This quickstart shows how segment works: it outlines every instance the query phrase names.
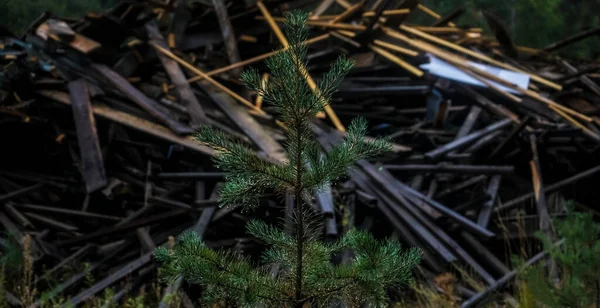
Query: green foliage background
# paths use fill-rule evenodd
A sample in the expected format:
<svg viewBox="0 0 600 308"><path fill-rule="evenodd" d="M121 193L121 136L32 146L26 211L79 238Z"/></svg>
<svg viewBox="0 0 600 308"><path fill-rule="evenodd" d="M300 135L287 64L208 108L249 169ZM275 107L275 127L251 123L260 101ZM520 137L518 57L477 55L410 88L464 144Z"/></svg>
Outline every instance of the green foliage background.
<svg viewBox="0 0 600 308"><path fill-rule="evenodd" d="M459 24L485 26L483 19L478 13L482 8L499 16L513 36L515 43L530 47L542 47L562 38L588 28L600 26L600 1L594 0L421 0L423 4L442 15L461 5L467 8L468 12L458 20ZM75 17L82 15L87 12L111 6L119 0L0 0L0 22L19 34L33 20L44 11L48 11L58 16ZM573 57L597 57L600 52L600 37L596 36L562 50L560 52ZM427 23L434 22L430 17L422 16L421 20Z"/></svg>
<svg viewBox="0 0 600 308"><path fill-rule="evenodd" d="M511 35L516 44L536 48L540 48L583 30L600 26L600 16L596 13L600 11L600 2L596 0L422 0L422 3L442 15L459 6L467 7L467 12L458 21L458 25L465 25L478 26L486 28L485 22L479 11L484 10L492 13L500 18ZM600 56L600 36L587 38L583 41L560 50L558 52L572 57L589 58Z"/></svg>
<svg viewBox="0 0 600 308"><path fill-rule="evenodd" d="M0 0L0 24L7 27L16 34L19 35L28 27L30 23L38 17L46 10L56 16L65 17L80 17L90 11L97 11L115 4L119 0Z"/></svg>

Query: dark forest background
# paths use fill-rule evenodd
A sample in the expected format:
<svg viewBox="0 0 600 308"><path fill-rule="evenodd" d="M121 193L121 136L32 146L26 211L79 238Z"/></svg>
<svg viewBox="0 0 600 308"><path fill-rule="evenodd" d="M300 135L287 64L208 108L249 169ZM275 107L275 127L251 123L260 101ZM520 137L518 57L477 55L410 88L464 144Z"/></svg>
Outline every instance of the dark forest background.
<svg viewBox="0 0 600 308"><path fill-rule="evenodd" d="M516 44L531 47L543 47L555 41L580 31L600 26L600 0L422 0L422 3L442 15L459 6L465 7L468 11L456 22L460 25L486 27L480 11L485 10L494 14L500 18L510 32ZM27 25L44 11L48 11L58 16L65 17L78 17L90 11L96 11L114 4L117 0L0 0L0 23L7 26L12 30L18 33L27 27ZM571 57L598 58L600 54L600 38L596 36L570 46L560 52Z"/></svg>

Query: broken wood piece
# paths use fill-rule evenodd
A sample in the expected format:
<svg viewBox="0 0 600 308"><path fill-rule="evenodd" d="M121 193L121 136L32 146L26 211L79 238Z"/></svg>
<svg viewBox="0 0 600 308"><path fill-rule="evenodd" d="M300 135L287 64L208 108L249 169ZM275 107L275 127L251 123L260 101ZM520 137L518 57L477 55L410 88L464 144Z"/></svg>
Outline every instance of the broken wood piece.
<svg viewBox="0 0 600 308"><path fill-rule="evenodd" d="M486 263L499 275L503 276L509 273L510 269L501 261L498 258L498 257L489 250L476 238L467 232L462 231L460 234L467 244L471 246L473 251ZM470 295L473 296L474 294Z"/></svg>
<svg viewBox="0 0 600 308"><path fill-rule="evenodd" d="M545 187L545 193L548 194L559 190L568 185L575 183L580 180L587 178L600 172L600 165L590 169L574 175L558 182ZM496 207L495 211L497 212L506 211L531 198L534 197L534 193L531 192L524 195L505 202L501 206Z"/></svg>
<svg viewBox="0 0 600 308"><path fill-rule="evenodd" d="M267 53L248 59L227 66L205 73L206 76L212 76L218 74L240 67L244 66L264 60L276 54L283 52L289 48L284 48ZM330 37L330 34L327 33L307 40L302 44L306 45L310 45L315 43L320 42ZM199 75L188 79L188 82L194 82L204 79L203 75Z"/></svg>
<svg viewBox="0 0 600 308"><path fill-rule="evenodd" d="M448 173L466 173L485 174L508 173L512 173L514 169L514 166L503 166L481 165L455 165L444 163L433 165L414 165L410 164L400 165L383 165L384 168L391 171L415 172Z"/></svg>
<svg viewBox="0 0 600 308"><path fill-rule="evenodd" d="M546 194L543 181L542 174L537 147L537 139L535 134L531 134L529 139L533 158L530 163L534 193L536 204L537 213L539 218L539 229L549 240L554 240L553 228L551 219L548 210L546 199ZM555 283L559 283L558 270L556 263L552 258L548 258L546 266L548 271L549 276Z"/></svg>
<svg viewBox="0 0 600 308"><path fill-rule="evenodd" d="M19 197L33 192L42 188L45 185L42 183L38 183L31 186L25 187L4 195L0 195L0 203L3 203Z"/></svg>
<svg viewBox="0 0 600 308"><path fill-rule="evenodd" d="M257 121L240 107L234 103L231 97L222 92L215 90L213 85L207 83L203 81L198 84L206 90L209 96L221 109L245 134L253 142L270 157L280 162L285 161L285 153L283 147L268 133L264 129Z"/></svg>
<svg viewBox="0 0 600 308"><path fill-rule="evenodd" d="M392 201L389 197L376 189L367 179L367 175L357 170L352 170L349 175L358 186L364 189L369 193L375 195L378 199L377 205L382 211L387 219L391 221L402 237L416 247L422 247L423 251L427 253L428 249L424 249L424 243L432 250L436 252L447 264L457 260L456 256L444 245L426 228L420 223L409 213L403 208L398 206L397 202ZM436 264L435 258L426 256L426 259L429 263ZM418 241L416 237L421 238Z"/></svg>
<svg viewBox="0 0 600 308"><path fill-rule="evenodd" d="M579 75L578 77L581 82L585 85L593 92L597 95L600 96L600 86L593 81L587 76L584 74L579 74L579 71L567 61L565 60L559 60L559 62L570 74L575 75ZM596 68L593 69L596 70Z"/></svg>
<svg viewBox="0 0 600 308"><path fill-rule="evenodd" d="M369 44L369 48L378 54L382 56L388 60L396 64L407 71L416 76L419 77L423 76L424 73L422 71L415 67L389 52L378 47Z"/></svg>
<svg viewBox="0 0 600 308"><path fill-rule="evenodd" d="M416 57L414 56L418 56L418 52L405 48L380 40L374 40L373 42L374 44L403 54L406 55Z"/></svg>
<svg viewBox="0 0 600 308"><path fill-rule="evenodd" d="M154 254L153 250L152 252L147 253L133 261L127 264L121 268L98 282L89 288L76 295L72 298L69 301L71 305L76 306L85 300L93 296L107 287L113 284L117 281L137 270L151 261Z"/></svg>
<svg viewBox="0 0 600 308"><path fill-rule="evenodd" d="M182 103L187 109L189 113L192 127L196 130L201 125L206 125L208 121L207 117L202 108L197 98L193 92L185 76L178 63L164 54L158 52L158 56L163 66L175 88ZM169 48L160 32L160 31L156 22L151 22L145 25L148 33L151 44L155 44L167 49ZM179 4L184 6L184 3Z"/></svg>
<svg viewBox="0 0 600 308"><path fill-rule="evenodd" d="M91 241L102 237L108 235L135 229L155 223L169 218L176 217L190 211L186 209L178 209L176 210L172 210L169 212L143 218L126 223L109 227L93 232L62 241L58 246L61 247L65 247L72 246L79 243L86 241Z"/></svg>
<svg viewBox="0 0 600 308"><path fill-rule="evenodd" d="M474 132L462 138L453 141L426 153L425 152L425 157L429 159L434 160L438 159L448 153L466 146L480 138L506 127L512 122L510 119L504 119L488 126L480 130Z"/></svg>
<svg viewBox="0 0 600 308"><path fill-rule="evenodd" d="M458 18L466 12L466 9L462 7L456 7L450 12L444 16L440 16L440 18L435 18L438 19L432 26L433 27L440 27L451 23L451 21L456 19ZM456 28L451 26L450 28Z"/></svg>
<svg viewBox="0 0 600 308"><path fill-rule="evenodd" d="M185 147L190 149L210 156L214 156L214 151L209 147L199 144L194 137L188 136L184 137L175 135L172 131L165 127L131 115L124 112L113 109L105 105L93 105L92 109L95 114L129 127L146 133L162 139ZM60 103L68 105L72 104L71 103L67 93L47 90L36 91L39 94Z"/></svg>
<svg viewBox="0 0 600 308"><path fill-rule="evenodd" d="M402 15L408 14L410 13L410 9L394 9L392 10L384 10L381 14L381 16L385 16ZM367 11L362 14L362 17L374 17L376 12L374 11Z"/></svg>
<svg viewBox="0 0 600 308"><path fill-rule="evenodd" d="M164 108L158 103L149 98L136 88L130 84L127 80L108 67L102 64L92 64L92 67L105 78L105 81L121 91L125 95L143 109L165 124L179 135L190 134L194 132L191 128L173 119Z"/></svg>
<svg viewBox="0 0 600 308"><path fill-rule="evenodd" d="M466 188L480 183L481 182L486 180L489 177L485 175L481 175L473 177L466 180L450 186L437 193L434 195L430 196L437 200L443 198L461 191ZM415 189L411 184L411 188L412 188L418 191L418 189Z"/></svg>
<svg viewBox="0 0 600 308"><path fill-rule="evenodd" d="M553 106L549 106L552 110L558 114L563 118L570 124L577 128L581 129L584 133L584 134L593 139L596 141L600 141L600 135L581 124L567 114L562 110Z"/></svg>
<svg viewBox="0 0 600 308"><path fill-rule="evenodd" d="M76 33L63 21L54 19L50 19L38 26L36 30L36 35L44 40L52 39L59 42L65 42L72 48L86 54L90 53L99 48L101 44L91 39Z"/></svg>
<svg viewBox="0 0 600 308"><path fill-rule="evenodd" d="M477 221L478 224L484 227L487 227L489 223L493 209L495 203L502 178L501 175L494 175L490 180L487 189L486 193L491 199L485 202L479 214Z"/></svg>
<svg viewBox="0 0 600 308"><path fill-rule="evenodd" d="M550 52L571 44L591 36L600 33L600 27L595 27L570 36L565 39L559 41L551 44L548 46L541 49L541 51L546 52Z"/></svg>
<svg viewBox="0 0 600 308"><path fill-rule="evenodd" d="M102 188L107 185L107 181L105 168L98 137L94 115L92 109L90 97L86 82L82 78L74 81L69 82L68 86L71 104L76 130L82 164L81 168L86 186L87 193L92 193Z"/></svg>
<svg viewBox="0 0 600 308"><path fill-rule="evenodd" d="M360 1L348 8L346 10L329 21L329 24L334 24L345 19L349 17L363 7L364 3L364 1Z"/></svg>
<svg viewBox="0 0 600 308"><path fill-rule="evenodd" d="M221 0L212 0L213 7L218 20L225 44L226 51L230 64L238 63L241 59L239 53L236 37L231 23L225 2ZM233 69L232 73L235 77L239 77L241 70L237 69Z"/></svg>
<svg viewBox="0 0 600 308"><path fill-rule="evenodd" d="M58 214L74 216L86 218L91 218L104 220L109 221L118 222L123 219L120 217L106 215L88 212L89 211L80 211L61 208L29 204L15 204L16 207L21 208L25 210L30 210L38 212L56 213Z"/></svg>
<svg viewBox="0 0 600 308"><path fill-rule="evenodd" d="M320 4L314 9L310 12L310 18L308 19L313 19L318 17L326 11L327 11L332 4L336 2L335 0L322 0Z"/></svg>
<svg viewBox="0 0 600 308"><path fill-rule="evenodd" d="M438 20L439 20L443 17L442 16L432 10L420 3L417 5L417 9L418 9L432 17ZM451 27L455 27L456 25L450 22L448 22L448 25Z"/></svg>
<svg viewBox="0 0 600 308"><path fill-rule="evenodd" d="M517 277L520 272L526 268L531 266L545 258L548 254L548 251L543 251L533 256L533 257L528 260L518 269L513 270L498 280L493 284L489 286L484 290L476 294L465 301L461 304L460 308L467 308L474 307L477 305L483 304L487 298L493 292L495 292L506 285L509 281ZM564 239L554 243L553 248L561 245L564 243Z"/></svg>
<svg viewBox="0 0 600 308"><path fill-rule="evenodd" d="M392 181L395 186L399 188L400 192L419 200L431 207L440 213L447 216L463 226L465 228L481 236L488 238L494 236L494 233L476 224L462 215L443 205L432 199L425 196L419 192L414 190L408 186L397 180ZM364 161L359 161L358 165L365 170L370 177L374 179L382 185L389 185L388 182L392 177L388 174L384 174L384 172L378 171L375 167Z"/></svg>
<svg viewBox="0 0 600 308"><path fill-rule="evenodd" d="M194 66L185 61L166 49L158 45L153 43L152 45L158 50L169 57L185 67L189 70L198 75L203 77L204 79L220 89L222 91L230 95L243 104L256 111L259 115L266 116L266 113L261 109L256 108L256 106L239 95L204 73Z"/></svg>

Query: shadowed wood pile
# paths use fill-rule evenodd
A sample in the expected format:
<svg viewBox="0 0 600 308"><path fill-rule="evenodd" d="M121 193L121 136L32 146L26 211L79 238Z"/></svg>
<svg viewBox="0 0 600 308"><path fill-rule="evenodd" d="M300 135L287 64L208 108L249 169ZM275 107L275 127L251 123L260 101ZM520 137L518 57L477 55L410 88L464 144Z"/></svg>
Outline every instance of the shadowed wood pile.
<svg viewBox="0 0 600 308"><path fill-rule="evenodd" d="M84 260L90 266L55 285L38 276L35 288L69 297L71 304L79 305L109 287L119 290L112 299L117 302L137 291L155 275L152 250L190 227L202 235L209 245L256 255L262 246L244 234L244 223L256 216L276 221L285 202L266 194L258 211L244 214L233 208L219 208L216 199L225 175L211 164L212 150L196 142L192 133L202 125L211 125L231 133L269 159L282 160L283 132L271 107L241 85L238 76L248 66L264 69L263 61L289 44L282 31L284 11L298 8L310 10L310 60L307 81L314 90L323 70L341 53L355 60L356 64L323 114L319 115L312 127L324 150L343 139L346 125L352 117L363 116L370 122L370 136L392 135L395 149L377 161L360 161L347 177L320 193L311 203L323 213L323 237L335 237L354 226L368 229L379 236L394 236L425 251L424 274L428 280L459 265L492 290L498 290L515 276L509 257L521 237L532 238L536 230L552 236L552 219L563 215L562 197L593 207L598 194L593 184L600 170L600 95L598 62L565 59L553 52L596 33L588 30L539 50L513 44L501 21L487 12L483 16L494 33L458 25L464 8L438 15L416 1L194 1L147 1L126 1L104 12L90 13L78 21L45 14L20 38L2 30L0 89L0 133L3 146L0 162L0 221L6 239L32 235L35 264L45 265L51 275ZM477 293L459 281L464 308L488 299L489 292ZM87 271L99 279L91 286L83 287ZM169 286L164 294L176 292L182 282ZM413 21L429 17L427 24ZM532 252L533 261L544 259Z"/></svg>

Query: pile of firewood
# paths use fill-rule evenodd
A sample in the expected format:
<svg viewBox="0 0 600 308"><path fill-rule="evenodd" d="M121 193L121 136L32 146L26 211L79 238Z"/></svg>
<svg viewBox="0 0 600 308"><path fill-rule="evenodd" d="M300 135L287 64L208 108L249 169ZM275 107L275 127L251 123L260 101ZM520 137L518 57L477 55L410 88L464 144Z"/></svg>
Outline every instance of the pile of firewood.
<svg viewBox="0 0 600 308"><path fill-rule="evenodd" d="M428 279L452 270L452 263L467 268L489 288L479 294L459 282L458 289L465 308L483 302L517 275L510 265L510 256L519 240L532 238L536 230L552 236L552 220L564 214L564 198L591 207L598 193L593 184L600 171L600 109L599 63L563 59L554 52L598 32L593 28L538 50L514 44L500 21L490 13L482 14L493 33L454 24L466 10L459 8L441 16L414 0L394 1L321 0L273 1L202 1L188 4L184 1L127 1L104 12L90 13L80 20L42 14L22 37L0 30L0 137L3 145L0 162L0 223L6 235L0 245L7 250L9 237L19 239L28 233L33 239L32 253L37 265L50 269L44 275L56 274L69 265L88 261L89 267L56 285L38 276L36 288L68 296L75 306L110 287L119 290L112 299L117 302L149 282L155 273L152 251L189 227L197 231L210 245L252 254L260 246L244 234L244 222L257 215L275 221L286 204L267 194L255 213L241 213L235 208L219 208L216 200L223 173L212 165L212 150L195 141L192 134L200 125L211 125L233 134L270 159L281 160L284 135L271 108L239 82L239 72L250 66L264 70L263 61L288 45L282 30L284 12L295 8L310 10L310 61L308 82L313 88L328 65L342 53L357 63L323 114L315 119L314 132L325 151L344 137L345 126L353 117L362 116L369 120L371 136L392 135L394 150L377 161L362 161L341 182L319 194L313 205L323 213L325 237L335 237L354 226L385 236L393 236L424 251L423 272ZM90 288L81 287L88 272L99 278ZM412 19L429 16L430 24L415 24ZM536 249L528 263L543 259ZM179 289L180 281L166 289L169 294ZM7 294L13 304L19 304L15 295Z"/></svg>

